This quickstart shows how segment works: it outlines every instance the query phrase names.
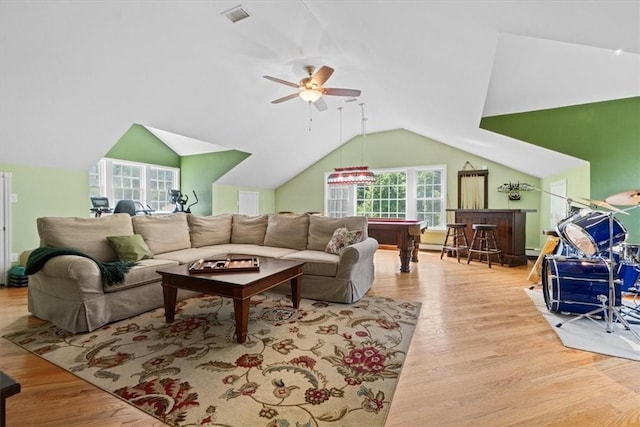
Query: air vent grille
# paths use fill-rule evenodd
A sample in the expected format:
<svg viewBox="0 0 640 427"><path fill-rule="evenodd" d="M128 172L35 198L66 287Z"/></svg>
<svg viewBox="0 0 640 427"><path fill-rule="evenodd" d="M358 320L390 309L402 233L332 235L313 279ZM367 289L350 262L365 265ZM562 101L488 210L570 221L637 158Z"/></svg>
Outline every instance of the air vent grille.
<svg viewBox="0 0 640 427"><path fill-rule="evenodd" d="M251 16L246 9L239 5L222 13L222 15L226 16L232 23L236 23Z"/></svg>

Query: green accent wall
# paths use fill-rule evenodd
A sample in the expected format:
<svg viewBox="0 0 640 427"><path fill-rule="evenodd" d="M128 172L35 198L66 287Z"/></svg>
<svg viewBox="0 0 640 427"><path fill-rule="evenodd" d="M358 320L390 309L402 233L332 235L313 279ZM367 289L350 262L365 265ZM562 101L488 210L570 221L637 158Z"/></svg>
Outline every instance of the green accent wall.
<svg viewBox="0 0 640 427"><path fill-rule="evenodd" d="M180 156L172 150L161 140L143 126L134 123L108 152L105 157L171 167L180 168L181 172L180 181L180 191L189 197L187 206L195 202L194 190L199 200L197 204L191 207L191 212L202 215L210 215L212 211L212 185L215 181L249 156L249 153L234 150L185 156Z"/></svg>
<svg viewBox="0 0 640 427"><path fill-rule="evenodd" d="M36 218L44 216L64 216L89 217L90 200L89 195L89 171L70 170L0 163L0 170L12 173L12 193L17 195L18 201L12 204L12 252L17 254L39 246L39 238L36 226ZM196 190L200 202L191 208L194 213L205 215L212 213L212 183L250 155L236 150L180 157L144 127L134 123L104 156L111 158L181 168L181 190L190 197L190 203L194 201L191 191Z"/></svg>
<svg viewBox="0 0 640 427"><path fill-rule="evenodd" d="M267 214L276 212L275 195L275 190L261 188L215 184L212 186L213 196L213 214L234 213L238 213L238 191L258 192L258 214Z"/></svg>
<svg viewBox="0 0 640 427"><path fill-rule="evenodd" d="M250 155L236 150L180 157L141 125L133 125L104 156L114 158L182 168L181 191L191 196L194 189L201 201L191 209L198 214L237 212L237 193L242 190L259 192L261 213L284 211L302 212L313 211L324 212L325 176L336 167L365 164L374 169L389 169L408 166L447 165L447 207L454 208L457 202L457 173L468 161L477 168L487 167L489 171L489 208L535 209L536 213L527 213L527 248L541 248L541 229L549 228L549 200L536 191L523 192L521 201L509 201L505 193L498 193L497 187L506 182L521 181L546 190L555 180L566 179L569 197L590 197L602 200L611 195L633 189L640 189L640 97L526 113L482 118L482 128L590 161L590 170L579 168L542 180L409 131L400 129L354 137L275 190L216 185L215 181ZM12 206L13 252L17 254L40 244L35 224L39 216L89 216L88 171L67 170L0 163L0 170L12 173L12 191L19 199ZM629 231L629 242L640 243L640 208L617 217ZM424 243L441 244L443 237L442 230L428 230L423 237Z"/></svg>
<svg viewBox="0 0 640 427"><path fill-rule="evenodd" d="M640 97L623 99L521 113L488 117L481 119L480 127L488 130L582 159L590 162L590 193L581 196L603 201L609 196L630 190L640 189ZM629 235L628 242L640 243L640 207L629 211L629 215L618 214L616 218L627 228Z"/></svg>
<svg viewBox="0 0 640 427"><path fill-rule="evenodd" d="M180 156L143 126L135 124L130 127L116 143L103 157L157 165L180 168Z"/></svg>
<svg viewBox="0 0 640 427"><path fill-rule="evenodd" d="M324 212L324 201L326 174L332 172L335 167L359 165L363 163L373 169L390 169L411 166L445 165L447 172L447 208L457 208L457 171L462 169L467 161L477 169L485 168L489 169L489 207L497 209L535 209L535 213L527 213L527 248L539 248L539 221L540 199L538 192L533 191L521 192L521 201L509 201L506 193L497 192L497 188L507 182L525 182L539 188L540 180L534 177L434 140L403 129L368 134L366 137L358 136L353 138L278 188L275 193L276 211L287 211L300 212L315 211ZM441 245L444 238L444 230L428 229L423 236L422 243ZM449 213L448 221L453 222L453 213Z"/></svg>
<svg viewBox="0 0 640 427"><path fill-rule="evenodd" d="M11 173L12 183L12 193L17 196L17 202L12 204L12 253L20 254L22 252L39 246L39 238L36 226L36 218L47 216L89 216L89 182L88 171L69 170L0 163L0 170Z"/></svg>
<svg viewBox="0 0 640 427"><path fill-rule="evenodd" d="M540 218L540 225L542 229L555 230L557 223L552 220L551 205L551 199L556 196L550 195L552 183L563 181L566 183L566 198L576 200L582 197L589 197L590 191L590 168L588 164L581 166L567 170L559 174L542 179L540 188L547 192L540 195L541 199ZM547 239L547 236L540 233L540 247L542 247ZM567 213L568 207L568 203L564 199L563 204L565 214Z"/></svg>
<svg viewBox="0 0 640 427"><path fill-rule="evenodd" d="M191 207L192 213L202 215L211 215L215 207L213 200L213 193L212 186L214 182L238 164L247 158L249 154L244 152L233 150L227 151L187 156L182 157L180 162L181 174L181 190L184 194L189 196L189 204L194 202L193 191L195 191L199 200L198 204Z"/></svg>

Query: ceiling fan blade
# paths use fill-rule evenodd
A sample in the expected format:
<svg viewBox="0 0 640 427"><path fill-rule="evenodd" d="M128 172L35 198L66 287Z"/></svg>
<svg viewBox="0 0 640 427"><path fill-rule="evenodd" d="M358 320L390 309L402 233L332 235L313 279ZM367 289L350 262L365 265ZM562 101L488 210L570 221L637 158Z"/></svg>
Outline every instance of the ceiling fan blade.
<svg viewBox="0 0 640 427"><path fill-rule="evenodd" d="M361 94L361 90L352 89L334 88L325 88L324 90L324 94L328 95L337 96L342 96L359 97Z"/></svg>
<svg viewBox="0 0 640 427"><path fill-rule="evenodd" d="M319 111L324 111L328 109L327 105L323 98L322 97L313 103L313 104L315 108Z"/></svg>
<svg viewBox="0 0 640 427"><path fill-rule="evenodd" d="M330 77L333 73L334 69L327 66L322 66L312 77L311 82L316 84L320 88Z"/></svg>
<svg viewBox="0 0 640 427"><path fill-rule="evenodd" d="M298 93L294 93L270 102L273 104L276 104L281 103L288 100L293 99L299 96L299 94Z"/></svg>
<svg viewBox="0 0 640 427"><path fill-rule="evenodd" d="M300 87L299 86L299 85L295 83L286 81L281 79L270 76L265 75L263 78L285 85L296 88Z"/></svg>

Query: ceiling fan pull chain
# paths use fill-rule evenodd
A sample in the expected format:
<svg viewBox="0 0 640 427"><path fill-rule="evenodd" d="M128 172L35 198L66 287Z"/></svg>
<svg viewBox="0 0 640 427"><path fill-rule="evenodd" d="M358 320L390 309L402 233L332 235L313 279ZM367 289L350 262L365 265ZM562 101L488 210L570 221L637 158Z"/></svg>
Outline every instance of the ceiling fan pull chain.
<svg viewBox="0 0 640 427"><path fill-rule="evenodd" d="M339 166L342 167L342 147L341 147L343 143L343 107L338 107L338 108L340 115L340 136L338 148L339 150Z"/></svg>
<svg viewBox="0 0 640 427"><path fill-rule="evenodd" d="M361 134L364 138L366 135L366 123L368 119L365 117L364 110L364 103L360 103L359 105L361 109Z"/></svg>
<svg viewBox="0 0 640 427"><path fill-rule="evenodd" d="M309 110L309 126L308 130L311 131L312 129L312 103L310 102L308 102Z"/></svg>

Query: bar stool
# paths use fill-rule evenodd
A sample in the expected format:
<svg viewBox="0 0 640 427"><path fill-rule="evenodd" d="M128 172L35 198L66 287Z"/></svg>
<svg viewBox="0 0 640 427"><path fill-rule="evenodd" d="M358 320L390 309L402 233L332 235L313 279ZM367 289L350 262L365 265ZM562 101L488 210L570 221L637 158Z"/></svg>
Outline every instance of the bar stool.
<svg viewBox="0 0 640 427"><path fill-rule="evenodd" d="M491 224L472 224L472 228L474 232L471 244L468 252L467 261L468 265L474 252L480 255L478 261L482 262L483 255L486 255L489 268L491 268L491 257L494 255L498 256L501 267L503 264L503 260L501 251L498 246L495 234L495 230L497 229L497 225Z"/></svg>
<svg viewBox="0 0 640 427"><path fill-rule="evenodd" d="M457 261L460 262L460 254L461 250L468 251L469 247L468 241L465 232L467 225L466 223L447 223L447 230L440 256L441 260L445 251L455 252L457 257Z"/></svg>

